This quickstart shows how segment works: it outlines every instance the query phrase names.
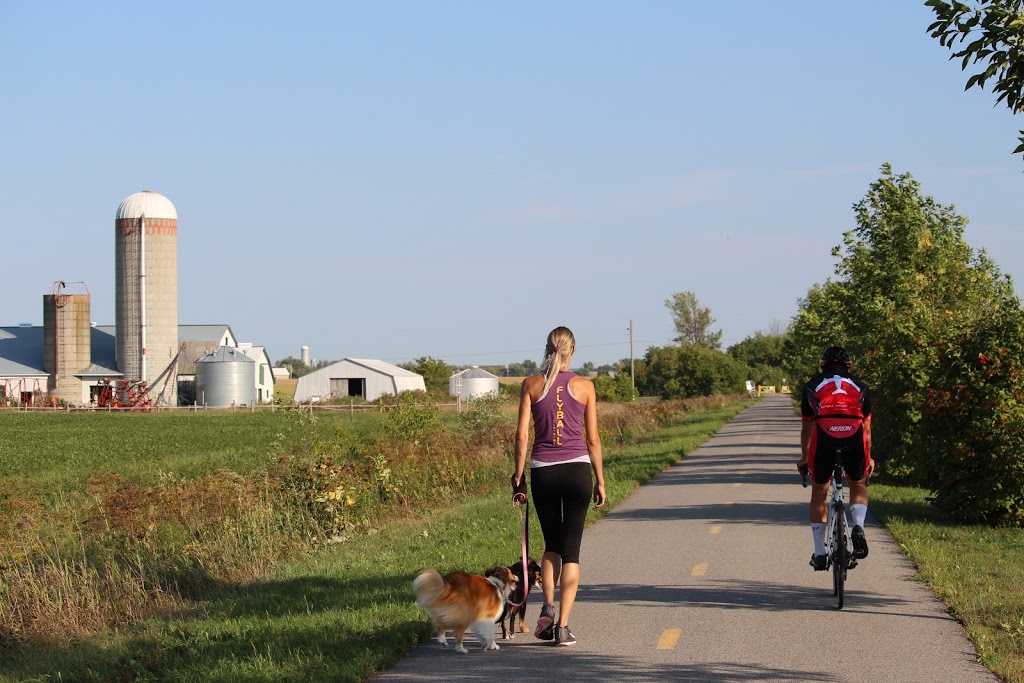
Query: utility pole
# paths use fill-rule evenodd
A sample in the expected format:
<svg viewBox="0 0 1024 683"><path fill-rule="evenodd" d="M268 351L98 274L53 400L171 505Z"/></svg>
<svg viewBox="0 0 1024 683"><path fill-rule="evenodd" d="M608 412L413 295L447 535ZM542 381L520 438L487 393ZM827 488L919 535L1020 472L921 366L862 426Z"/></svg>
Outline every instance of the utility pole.
<svg viewBox="0 0 1024 683"><path fill-rule="evenodd" d="M630 368L631 376L632 396L632 400L635 400L636 395L635 384L634 357L633 334L633 322L631 319L629 323L630 347Z"/></svg>

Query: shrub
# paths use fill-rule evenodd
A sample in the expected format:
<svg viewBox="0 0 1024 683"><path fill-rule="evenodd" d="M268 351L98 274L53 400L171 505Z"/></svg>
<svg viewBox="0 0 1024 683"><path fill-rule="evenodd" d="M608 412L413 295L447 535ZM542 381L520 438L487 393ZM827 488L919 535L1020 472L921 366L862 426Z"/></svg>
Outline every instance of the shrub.
<svg viewBox="0 0 1024 683"><path fill-rule="evenodd" d="M647 356L646 379L648 386L665 400L733 393L741 391L747 378L747 367L724 352L701 346L689 346L679 347L649 348Z"/></svg>
<svg viewBox="0 0 1024 683"><path fill-rule="evenodd" d="M930 477L926 480L933 493L933 503L962 521L1024 526L1024 326L1020 309L1002 309L970 326L952 339L937 342L939 369L927 391L919 427L923 446L921 458Z"/></svg>
<svg viewBox="0 0 1024 683"><path fill-rule="evenodd" d="M615 377L604 375L596 377L593 381L598 400L614 402L633 401L638 397L633 387L633 380L627 372L618 372Z"/></svg>

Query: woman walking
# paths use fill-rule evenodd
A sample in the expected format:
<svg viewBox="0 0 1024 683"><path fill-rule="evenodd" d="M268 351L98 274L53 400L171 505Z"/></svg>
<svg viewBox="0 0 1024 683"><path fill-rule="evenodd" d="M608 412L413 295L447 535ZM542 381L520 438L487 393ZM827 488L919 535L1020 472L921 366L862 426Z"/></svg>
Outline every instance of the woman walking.
<svg viewBox="0 0 1024 683"><path fill-rule="evenodd" d="M515 444L515 472L512 478L513 489L521 487L526 462L531 418L534 424L534 441L530 463L533 502L543 531L545 549L541 564L544 602L535 632L537 639L554 640L555 646L572 646L577 641L569 629L569 621L580 580L579 555L588 506L592 499L596 508L603 507L606 498L602 458L602 448L597 425L596 394L592 382L569 371L569 363L575 351L575 338L567 327L557 327L548 334L542 373L526 378L522 384ZM554 605L556 584L559 588L559 610L556 618Z"/></svg>

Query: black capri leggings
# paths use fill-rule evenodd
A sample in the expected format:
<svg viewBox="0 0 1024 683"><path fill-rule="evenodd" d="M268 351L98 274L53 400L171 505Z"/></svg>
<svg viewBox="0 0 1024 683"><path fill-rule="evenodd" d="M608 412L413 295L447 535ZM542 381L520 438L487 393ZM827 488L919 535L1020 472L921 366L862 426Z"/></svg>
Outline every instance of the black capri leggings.
<svg viewBox="0 0 1024 683"><path fill-rule="evenodd" d="M580 550L587 512L593 493L593 483L590 463L576 462L531 469L532 496L545 541L545 552L558 553L563 563L579 563Z"/></svg>

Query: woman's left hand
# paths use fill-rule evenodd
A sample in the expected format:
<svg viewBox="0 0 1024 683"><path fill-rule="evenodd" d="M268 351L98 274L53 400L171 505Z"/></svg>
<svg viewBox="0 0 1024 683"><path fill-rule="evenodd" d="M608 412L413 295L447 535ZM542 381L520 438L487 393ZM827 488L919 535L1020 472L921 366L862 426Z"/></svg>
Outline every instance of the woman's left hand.
<svg viewBox="0 0 1024 683"><path fill-rule="evenodd" d="M605 504L606 498L605 487L603 483L597 483L594 485L593 498L596 508L600 508Z"/></svg>

